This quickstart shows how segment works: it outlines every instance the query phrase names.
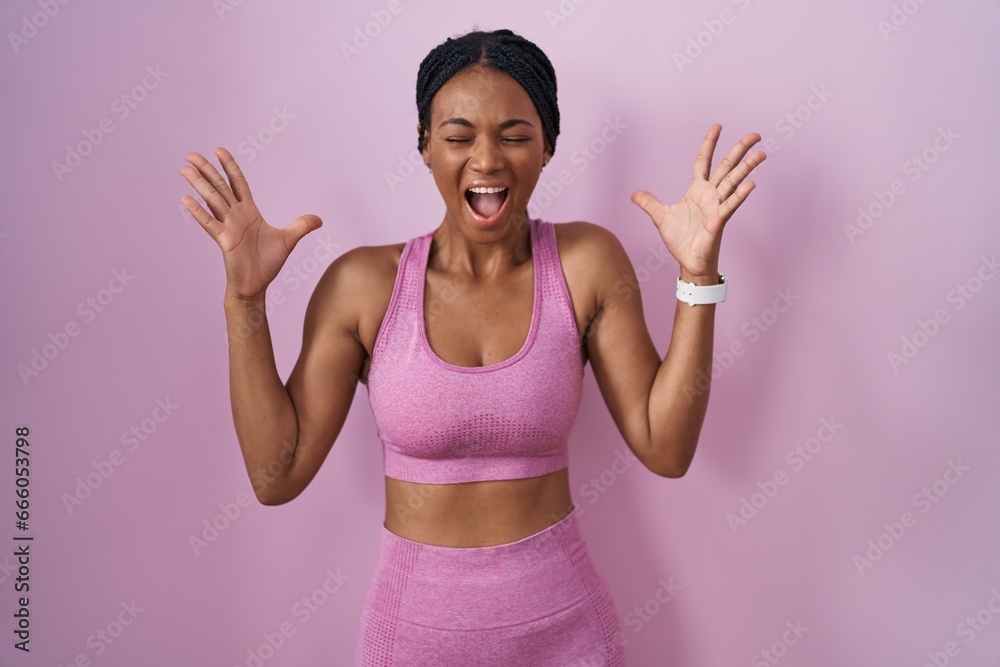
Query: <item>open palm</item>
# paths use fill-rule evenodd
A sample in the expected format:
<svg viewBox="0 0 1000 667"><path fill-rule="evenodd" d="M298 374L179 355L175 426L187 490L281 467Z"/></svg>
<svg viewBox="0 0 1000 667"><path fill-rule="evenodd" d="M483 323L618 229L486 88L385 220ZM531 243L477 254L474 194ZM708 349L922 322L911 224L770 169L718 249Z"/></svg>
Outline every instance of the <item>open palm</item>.
<svg viewBox="0 0 1000 667"><path fill-rule="evenodd" d="M275 278L294 247L305 234L321 226L320 218L309 214L301 216L284 229L273 228L264 219L252 198L249 185L231 153L220 147L216 152L229 178L228 184L210 162L196 152L189 153L186 157L193 167L185 165L180 172L209 206L211 213L205 210L193 197L185 196L181 199L184 206L218 244L223 254L227 276L227 291L237 297L249 299L261 295Z"/></svg>
<svg viewBox="0 0 1000 667"><path fill-rule="evenodd" d="M708 130L695 161L692 183L683 198L676 204L664 205L650 192L641 189L632 194L631 200L650 216L668 250L684 271L693 276L713 276L717 273L722 231L727 221L755 187L754 181L743 182L747 175L767 157L763 151L755 152L743 161L743 156L762 138L756 133L748 133L732 148L709 179L712 158L723 126L715 124Z"/></svg>

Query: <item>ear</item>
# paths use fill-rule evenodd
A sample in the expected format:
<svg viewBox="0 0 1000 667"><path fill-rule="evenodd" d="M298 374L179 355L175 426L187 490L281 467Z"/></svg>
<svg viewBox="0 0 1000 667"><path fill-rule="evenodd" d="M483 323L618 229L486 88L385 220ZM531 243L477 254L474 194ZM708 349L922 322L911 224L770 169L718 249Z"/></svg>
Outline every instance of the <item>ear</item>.
<svg viewBox="0 0 1000 667"><path fill-rule="evenodd" d="M423 148L421 154L425 163L429 163L429 138L428 134L422 128L419 121L416 126L418 136L423 135Z"/></svg>

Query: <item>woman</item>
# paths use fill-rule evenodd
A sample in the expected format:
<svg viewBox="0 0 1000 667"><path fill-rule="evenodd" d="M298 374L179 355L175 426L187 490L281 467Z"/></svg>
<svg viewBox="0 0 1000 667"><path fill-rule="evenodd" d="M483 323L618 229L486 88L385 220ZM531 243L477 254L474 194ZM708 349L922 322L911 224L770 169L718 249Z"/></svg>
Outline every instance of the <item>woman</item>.
<svg viewBox="0 0 1000 667"><path fill-rule="evenodd" d="M259 501L270 506L291 501L310 483L342 429L358 380L366 384L385 456L386 510L379 563L358 624L356 665L623 665L622 633L614 603L581 538L568 483L567 437L579 408L584 364L589 360L614 421L637 459L657 475L680 477L692 461L707 405L706 379L711 363L715 304L725 297L725 278L717 271L722 227L755 186L742 180L765 158L763 151L742 159L760 135L746 134L709 178L710 163L722 126L709 129L695 163L693 184L679 204L664 206L649 192L637 191L631 199L649 214L668 250L679 263L678 302L669 350L662 362L646 329L635 271L614 234L587 221L555 224L527 217L528 200L555 148L559 127L555 72L538 47L506 29L449 39L431 51L420 66L417 85L418 145L446 205L443 221L435 230L396 245L354 248L333 261L318 283L306 312L302 352L285 386L277 374L265 313L265 291L299 239L322 224L317 216L303 215L282 230L263 221L231 153L216 149L229 184L204 157L191 152L181 173L204 199L212 213L186 195L182 203L222 248L227 275L225 309L230 337L231 395L236 433Z"/></svg>

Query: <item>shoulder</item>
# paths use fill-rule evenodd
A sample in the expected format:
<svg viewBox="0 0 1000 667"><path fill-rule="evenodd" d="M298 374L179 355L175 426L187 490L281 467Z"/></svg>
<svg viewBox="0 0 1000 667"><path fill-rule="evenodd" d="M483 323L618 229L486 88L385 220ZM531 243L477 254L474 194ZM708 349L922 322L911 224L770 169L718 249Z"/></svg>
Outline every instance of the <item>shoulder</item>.
<svg viewBox="0 0 1000 667"><path fill-rule="evenodd" d="M311 308L315 309L317 317L330 318L342 329L349 330L370 355L378 328L388 308L401 258L406 242L392 244L373 246L360 246L350 249L334 259L324 272L315 288Z"/></svg>
<svg viewBox="0 0 1000 667"><path fill-rule="evenodd" d="M321 280L329 282L341 282L350 286L359 297L370 296L370 290L378 290L379 286L388 280L391 284L394 280L406 242L393 244L374 246L358 246L345 252L332 261Z"/></svg>
<svg viewBox="0 0 1000 667"><path fill-rule="evenodd" d="M588 327L591 320L602 310L613 294L634 278L634 270L628 255L620 241L612 231L600 225L585 221L553 223L562 267L573 301L580 306L582 319L577 322L579 327Z"/></svg>
<svg viewBox="0 0 1000 667"><path fill-rule="evenodd" d="M326 268L314 289L313 302L325 315L327 310L334 309L339 312L329 313L341 319L348 317L355 328L359 319L365 315L373 301L377 301L387 288L390 294L402 253L405 243L376 246L358 246L350 249L335 258Z"/></svg>
<svg viewBox="0 0 1000 667"><path fill-rule="evenodd" d="M573 222L551 223L555 229L561 250L564 245L571 247L578 252L582 251L589 254L598 253L611 247L621 245L614 233L606 228L594 223L585 221L571 221Z"/></svg>
<svg viewBox="0 0 1000 667"><path fill-rule="evenodd" d="M601 282L610 276L631 271L631 263L621 242L612 231L595 223L584 221L575 221L560 223L552 223L555 230L561 261L576 272Z"/></svg>

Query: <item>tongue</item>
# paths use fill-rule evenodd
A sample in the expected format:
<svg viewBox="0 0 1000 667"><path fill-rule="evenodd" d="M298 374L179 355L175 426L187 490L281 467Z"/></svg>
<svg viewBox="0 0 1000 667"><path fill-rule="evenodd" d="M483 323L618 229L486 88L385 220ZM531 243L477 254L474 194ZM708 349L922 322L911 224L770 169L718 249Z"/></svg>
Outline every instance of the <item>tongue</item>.
<svg viewBox="0 0 1000 667"><path fill-rule="evenodd" d="M480 193L470 193L469 202L473 210L479 215L485 218L489 218L496 214L502 206L505 198L505 193L482 194Z"/></svg>

